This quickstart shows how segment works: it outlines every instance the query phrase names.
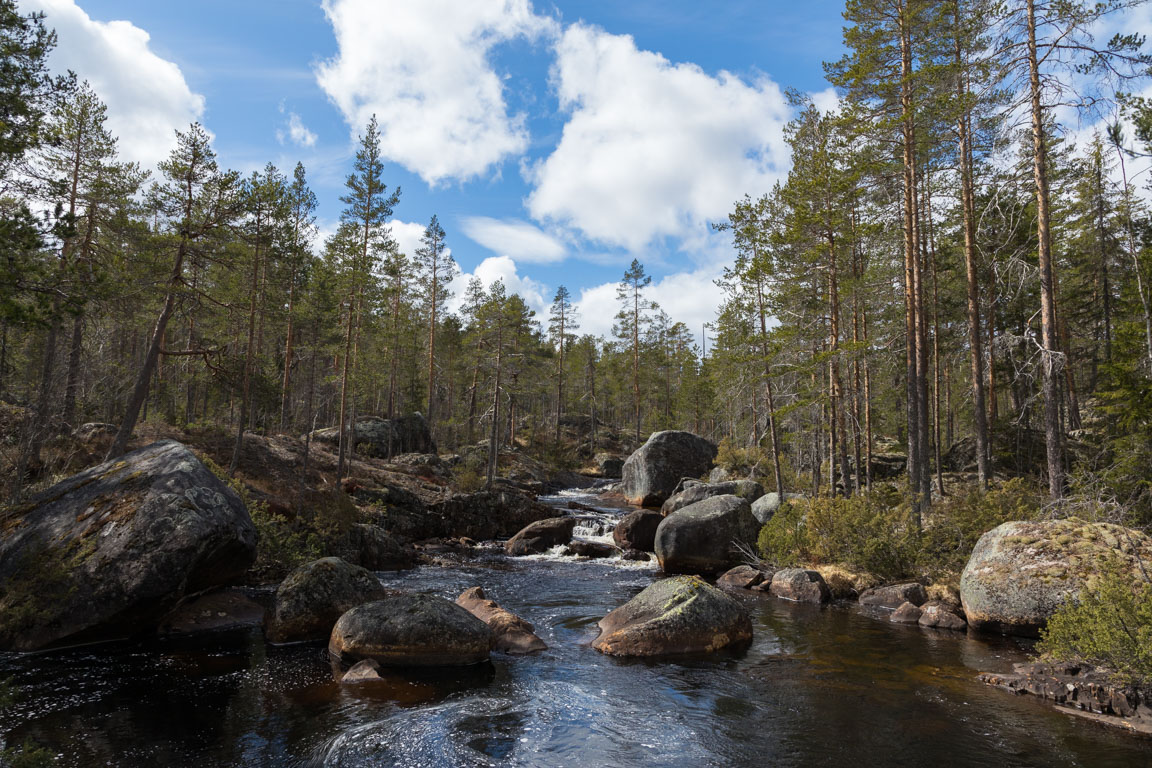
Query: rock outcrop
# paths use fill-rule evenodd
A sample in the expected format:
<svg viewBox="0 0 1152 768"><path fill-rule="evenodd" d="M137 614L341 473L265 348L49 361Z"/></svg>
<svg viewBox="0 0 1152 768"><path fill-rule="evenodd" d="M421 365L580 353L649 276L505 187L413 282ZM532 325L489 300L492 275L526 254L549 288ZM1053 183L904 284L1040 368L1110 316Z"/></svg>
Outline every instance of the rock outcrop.
<svg viewBox="0 0 1152 768"><path fill-rule="evenodd" d="M961 576L960 596L969 625L974 629L1034 637L1060 605L1094 583L1100 570L1109 560L1116 559L1131 569L1134 578L1141 578L1141 562L1152 562L1152 538L1138 531L1107 523L1091 523L1071 519L1057 521L1007 522L984 534L978 542Z"/></svg>
<svg viewBox="0 0 1152 768"><path fill-rule="evenodd" d="M733 495L741 497L751 504L766 494L761 484L753 480L740 480L715 483L701 483L690 486L668 498L661 507L661 513L665 516L669 515L678 510L712 497L724 495Z"/></svg>
<svg viewBox="0 0 1152 768"><path fill-rule="evenodd" d="M152 629L184 597L237 581L254 561L258 536L242 500L182 444L166 439L70 477L0 516L0 649L24 651L127 637Z"/></svg>
<svg viewBox="0 0 1152 768"><path fill-rule="evenodd" d="M774 573L770 588L770 593L777 597L798 602L817 603L827 602L830 598L830 592L821 575L816 571L797 568L785 568Z"/></svg>
<svg viewBox="0 0 1152 768"><path fill-rule="evenodd" d="M398 488L381 488L356 493L357 501L376 506L375 523L395 535L409 540L469 538L478 541L510 537L530 523L555 516L555 510L513 490L491 490L453 495L441 501L426 505L413 494Z"/></svg>
<svg viewBox="0 0 1152 768"><path fill-rule="evenodd" d="M266 638L272 643L286 643L324 640L330 637L332 628L341 615L359 605L384 598L387 592L373 574L364 568L350 564L339 558L328 557L301 566L288 575L277 589L272 610L267 616L265 630Z"/></svg>
<svg viewBox="0 0 1152 768"><path fill-rule="evenodd" d="M613 539L617 546L624 550L637 550L643 552L654 552L656 530L664 518L660 513L654 510L640 509L628 513L619 521L613 532Z"/></svg>
<svg viewBox="0 0 1152 768"><path fill-rule="evenodd" d="M696 577L679 576L662 580L652 584L627 603L611 612L599 622L600 634L592 646L605 654L623 656L657 656L709 652L748 643L752 637L752 625L747 612L739 602Z"/></svg>
<svg viewBox="0 0 1152 768"><path fill-rule="evenodd" d="M418 412L389 420L378 417L363 417L357 420L354 429L354 443L359 451L371 457L382 458L412 453L423 454L436 454L437 447L425 418ZM320 443L335 444L339 443L339 427L330 427L312 432L312 439Z"/></svg>
<svg viewBox="0 0 1152 768"><path fill-rule="evenodd" d="M467 590L457 598L456 603L487 624L492 632L492 650L515 655L531 653L547 649L547 645L535 633L533 625L488 598L481 587L474 587Z"/></svg>
<svg viewBox="0 0 1152 768"><path fill-rule="evenodd" d="M715 496L674 512L661 522L656 533L654 549L662 569L667 573L713 574L727 569L739 562L742 556L734 544L741 543L751 546L755 543L758 528L747 501L737 496Z"/></svg>
<svg viewBox="0 0 1152 768"><path fill-rule="evenodd" d="M601 477L611 479L621 479L625 459L615 455L604 453L595 454L594 460Z"/></svg>
<svg viewBox="0 0 1152 768"><path fill-rule="evenodd" d="M571 541L577 518L571 517L555 517L534 522L521 530L506 542L505 551L510 555L519 556L543 553L556 546L567 544Z"/></svg>
<svg viewBox="0 0 1152 768"><path fill-rule="evenodd" d="M1029 662L1015 664L1012 673L983 673L978 678L983 682L1017 694L1028 694L1080 713L1099 716L1096 721L1147 734L1152 734L1152 702L1147 691L1117 682L1105 671L1074 663Z"/></svg>
<svg viewBox="0 0 1152 768"><path fill-rule="evenodd" d="M645 444L635 452L625 461L622 471L621 493L632 504L651 507L661 505L675 490L681 479L700 477L709 471L717 454L717 448L713 443L692 433L680 431L663 431L652 434Z"/></svg>
<svg viewBox="0 0 1152 768"><path fill-rule="evenodd" d="M329 653L345 663L371 659L383 666L416 667L468 665L487 661L492 643L492 632L487 625L464 608L440 597L418 594L394 594L377 601L360 605L343 614L332 629L329 642Z"/></svg>

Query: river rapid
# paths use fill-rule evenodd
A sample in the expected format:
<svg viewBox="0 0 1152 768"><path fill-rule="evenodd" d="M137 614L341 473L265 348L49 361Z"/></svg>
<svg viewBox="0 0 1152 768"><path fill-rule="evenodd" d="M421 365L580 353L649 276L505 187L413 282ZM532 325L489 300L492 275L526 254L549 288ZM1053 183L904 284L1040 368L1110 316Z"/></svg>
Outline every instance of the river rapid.
<svg viewBox="0 0 1152 768"><path fill-rule="evenodd" d="M985 686L974 679L980 671L1006 671L1027 656L1021 641L901 626L878 620L854 604L800 605L752 592L737 594L752 614L755 638L741 653L654 662L609 658L592 649L599 619L661 576L654 563L564 558L557 553L510 559L494 548L476 559L379 575L386 586L452 598L478 584L495 600L534 624L550 649L528 658L494 654L491 664L431 673L393 675L382 683L339 685L323 649L316 646L269 647L258 629L30 656L0 655L0 678L11 677L22 689L22 701L2 715L0 734L10 746L32 738L58 754L58 766L412 766L575 766L604 768L646 766L1084 766L1094 768L1152 765L1152 743ZM572 500L602 509L576 529L578 536L606 541L620 513L593 496L568 492L544 500L562 509Z"/></svg>

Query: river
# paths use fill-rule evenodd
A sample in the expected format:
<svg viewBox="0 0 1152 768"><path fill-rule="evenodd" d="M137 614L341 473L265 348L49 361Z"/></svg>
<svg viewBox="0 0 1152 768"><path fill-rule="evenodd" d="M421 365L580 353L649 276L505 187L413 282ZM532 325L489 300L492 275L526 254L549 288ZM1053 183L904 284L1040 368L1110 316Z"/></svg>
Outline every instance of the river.
<svg viewBox="0 0 1152 768"><path fill-rule="evenodd" d="M590 648L598 620L660 576L653 563L577 560L553 554L511 560L494 550L476 560L379 575L386 586L454 597L478 584L495 600L533 623L550 649L531 657L494 656L490 665L432 673L397 675L380 684L335 684L324 650L316 646L268 647L257 630L30 656L0 655L0 678L12 677L23 690L22 701L3 715L0 731L10 745L31 737L59 754L58 766L407 766L580 766L584 768L651 766L1084 766L1094 768L1152 765L1152 743L985 686L974 679L979 671L1007 670L1027 655L1020 641L893 625L867 615L855 604L799 605L751 592L738 595L751 612L756 637L749 648L737 654L654 662L609 658ZM603 509L608 524L577 529L586 538L604 537L619 510ZM569 492L546 500L561 508L573 500L597 506L597 498Z"/></svg>

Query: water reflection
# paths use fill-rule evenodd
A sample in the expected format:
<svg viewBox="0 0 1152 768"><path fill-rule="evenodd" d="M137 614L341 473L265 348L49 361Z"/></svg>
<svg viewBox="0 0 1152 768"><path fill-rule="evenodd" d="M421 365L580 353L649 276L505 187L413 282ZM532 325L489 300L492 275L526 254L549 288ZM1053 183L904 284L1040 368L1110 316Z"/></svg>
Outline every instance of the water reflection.
<svg viewBox="0 0 1152 768"><path fill-rule="evenodd" d="M32 737L60 753L59 766L437 766L689 766L780 765L1132 766L1152 763L1150 745L985 687L974 680L976 671L1007 668L1023 656L1020 643L894 625L874 620L853 607L797 605L751 593L741 595L753 617L755 639L744 652L663 662L607 658L590 648L600 618L658 577L652 566L548 556L512 562L495 553L455 566L381 575L386 585L450 597L479 584L496 600L533 623L550 649L533 657L494 657L491 664L440 672L386 673L382 682L337 684L323 646L266 647L257 630L189 641L0 659L0 676L13 676L30 694L0 724L11 743Z"/></svg>

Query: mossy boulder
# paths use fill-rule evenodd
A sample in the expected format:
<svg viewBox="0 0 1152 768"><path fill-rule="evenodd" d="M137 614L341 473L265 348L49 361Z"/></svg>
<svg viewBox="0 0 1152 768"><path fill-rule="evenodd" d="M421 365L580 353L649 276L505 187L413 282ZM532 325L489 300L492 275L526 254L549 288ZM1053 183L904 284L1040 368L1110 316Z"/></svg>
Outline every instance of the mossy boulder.
<svg viewBox="0 0 1152 768"><path fill-rule="evenodd" d="M394 594L377 601L355 607L341 616L332 629L329 642L329 651L333 658L345 662L353 662L371 659L384 666L412 667L457 666L470 665L488 660L493 633L487 624L459 605L438 596L417 594Z"/></svg>
<svg viewBox="0 0 1152 768"><path fill-rule="evenodd" d="M77 474L31 498L26 504L0 512L0 649L24 651L129 637L154 629L171 609L188 596L237 581L247 570L256 556L257 533L243 501L184 445L166 439Z"/></svg>
<svg viewBox="0 0 1152 768"><path fill-rule="evenodd" d="M752 639L752 626L748 613L739 602L695 576L678 576L659 581L649 586L627 603L611 612L599 622L600 634L592 646L605 654L621 656L658 656L710 652L746 644Z"/></svg>
<svg viewBox="0 0 1152 768"><path fill-rule="evenodd" d="M714 443L692 433L681 431L663 431L652 434L647 441L625 461L622 471L621 492L629 502L638 506L654 507L661 505L669 497L684 478L699 478L709 471L717 454L717 448Z"/></svg>
<svg viewBox="0 0 1152 768"><path fill-rule="evenodd" d="M329 637L333 626L342 614L356 606L384 598L387 593L375 576L364 568L335 557L326 557L302 566L287 576L277 589L273 608L267 618L265 631L268 640L274 643L284 643L325 640Z"/></svg>
<svg viewBox="0 0 1152 768"><path fill-rule="evenodd" d="M1070 520L1007 522L984 534L979 540L961 576L960 596L968 623L973 629L1034 637L1060 605L1084 590L1092 588L1103 571L1115 566L1131 571L1133 579L1141 578L1141 563L1152 563L1152 539L1140 532L1117 525Z"/></svg>
<svg viewBox="0 0 1152 768"><path fill-rule="evenodd" d="M751 547L755 543L758 527L747 500L733 495L711 497L672 513L659 524L655 538L654 549L662 569L667 573L712 574L723 571L739 563L741 555L736 546L739 542Z"/></svg>
<svg viewBox="0 0 1152 768"><path fill-rule="evenodd" d="M700 483L690 486L668 498L661 507L661 513L666 516L681 509L711 497L725 495L734 495L743 498L751 504L763 496L765 492L761 484L753 480L747 479L714 483Z"/></svg>

